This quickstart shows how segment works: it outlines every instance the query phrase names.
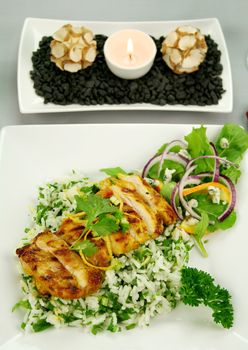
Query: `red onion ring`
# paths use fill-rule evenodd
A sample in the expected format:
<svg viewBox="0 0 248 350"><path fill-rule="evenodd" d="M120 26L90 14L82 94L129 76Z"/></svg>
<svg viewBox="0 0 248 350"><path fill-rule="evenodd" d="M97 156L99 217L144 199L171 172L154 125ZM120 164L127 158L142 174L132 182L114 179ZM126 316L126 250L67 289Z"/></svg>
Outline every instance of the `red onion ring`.
<svg viewBox="0 0 248 350"><path fill-rule="evenodd" d="M161 155L161 157L158 170L158 177L161 171L164 159L166 155L168 155L171 148L178 146L184 149L187 148L187 143L183 142L185 141L177 140L173 140L175 141L170 142L165 148ZM188 159L178 154L176 155L183 160L186 164L188 163ZM171 152L170 154L174 154L175 155L177 153L173 153ZM178 162L180 162L179 160Z"/></svg>
<svg viewBox="0 0 248 350"><path fill-rule="evenodd" d="M218 220L222 222L223 221L231 214L235 206L236 202L236 189L233 183L227 176L223 175L219 175L219 177L228 189L231 194L231 200L225 211L218 217ZM198 179L205 177L212 177L213 174L209 172L205 172L207 173L202 173L192 176L192 178L200 178Z"/></svg>
<svg viewBox="0 0 248 350"><path fill-rule="evenodd" d="M154 155L153 157L148 160L143 169L142 173L141 177L142 176L143 179L147 174L149 170L155 162L159 157L159 155Z"/></svg>
<svg viewBox="0 0 248 350"><path fill-rule="evenodd" d="M222 222L223 221L231 214L235 206L236 202L236 190L234 185L230 179L226 176L224 175L220 175L220 177L221 179L229 190L231 194L231 200L225 211L218 217L218 220Z"/></svg>
<svg viewBox="0 0 248 350"><path fill-rule="evenodd" d="M147 174L152 166L158 161L161 156L162 155L155 155L150 159L149 159L147 163L145 165L142 172L142 177L144 178ZM176 153L173 153L171 152L166 154L166 159L174 161L178 163L179 163L185 167L187 166L187 163L181 156ZM161 169L158 173L159 176Z"/></svg>
<svg viewBox="0 0 248 350"><path fill-rule="evenodd" d="M214 171L212 181L214 182L218 182L219 178L220 171L219 170L220 163L219 159L216 158L215 160ZM214 155L218 157L218 153L216 148L214 144L211 142L210 141L210 146L211 146L214 153Z"/></svg>
<svg viewBox="0 0 248 350"><path fill-rule="evenodd" d="M179 198L181 203L186 211L193 217L199 220L201 219L201 216L200 216L189 206L187 202L184 198L183 194L183 190L185 186L189 176L196 168L198 166L194 165L190 167L186 171L179 184L178 193L179 191ZM191 182L193 180L192 178Z"/></svg>
<svg viewBox="0 0 248 350"><path fill-rule="evenodd" d="M214 155L206 155L204 156L200 156L192 159L188 162L187 167L187 168L191 167L194 162L201 159L217 159L221 162L228 164L237 168L238 168L240 167L236 164L230 161L218 156Z"/></svg>
<svg viewBox="0 0 248 350"><path fill-rule="evenodd" d="M177 183L173 189L170 200L171 202L172 207L175 212L177 216L180 220L183 220L183 217L179 211L178 211L176 203L176 197L178 193L178 185Z"/></svg>

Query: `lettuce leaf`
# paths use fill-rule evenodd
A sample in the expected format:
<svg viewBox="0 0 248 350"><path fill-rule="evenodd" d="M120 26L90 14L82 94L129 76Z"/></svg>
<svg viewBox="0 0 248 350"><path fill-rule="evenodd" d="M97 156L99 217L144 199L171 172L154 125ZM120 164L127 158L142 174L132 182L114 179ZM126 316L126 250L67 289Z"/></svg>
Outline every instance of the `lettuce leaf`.
<svg viewBox="0 0 248 350"><path fill-rule="evenodd" d="M241 126L234 124L225 124L215 142L216 146L218 152L220 157L224 157L229 160L235 163L239 164L243 157L244 152L247 150L248 146L248 134ZM222 137L227 139L229 143L229 147L227 148L221 148L221 141Z"/></svg>
<svg viewBox="0 0 248 350"><path fill-rule="evenodd" d="M213 152L206 134L207 127L202 126L198 128L193 128L192 132L186 136L185 135L185 139L188 143L188 147L187 150L193 159L194 158L205 155L213 155ZM212 171L214 167L214 160L212 159L202 159L194 163L197 164L197 170L196 168L197 173L202 172L208 171Z"/></svg>
<svg viewBox="0 0 248 350"><path fill-rule="evenodd" d="M161 171L159 176L158 177L158 172L159 162L155 163L151 168L148 173L148 177L152 178L153 179L159 179L164 180L165 173L165 169L167 168L172 170L173 168L175 171L172 176L172 179L175 181L179 181L185 172L185 170L184 166L174 161L170 160L164 160Z"/></svg>
<svg viewBox="0 0 248 350"><path fill-rule="evenodd" d="M216 148L218 152L220 157L224 157L229 160L235 163L239 164L242 159L244 154L248 147L248 134L241 126L234 124L225 124L217 138L215 142ZM241 174L241 171L232 166L228 167L221 165L220 170L222 174L228 176L236 184ZM226 149L221 147L221 140L224 138L228 140L229 145Z"/></svg>
<svg viewBox="0 0 248 350"><path fill-rule="evenodd" d="M236 220L236 212L234 211L223 221L222 222L218 221L218 216L222 214L226 208L227 206L226 204L220 203L219 204L213 203L210 197L205 195L206 194L195 194L191 196L189 196L189 198L194 198L198 201L198 205L196 209L194 209L200 213L201 213L205 212L208 216L209 220L214 222L214 224L209 224L208 226L208 230L209 232L213 232L219 229L224 230L225 230L231 227L235 224Z"/></svg>

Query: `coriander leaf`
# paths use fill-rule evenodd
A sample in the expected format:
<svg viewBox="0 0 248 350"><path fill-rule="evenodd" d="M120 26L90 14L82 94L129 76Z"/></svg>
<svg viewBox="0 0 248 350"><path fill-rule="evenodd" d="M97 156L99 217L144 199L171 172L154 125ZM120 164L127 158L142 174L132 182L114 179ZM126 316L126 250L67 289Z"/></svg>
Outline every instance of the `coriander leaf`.
<svg viewBox="0 0 248 350"><path fill-rule="evenodd" d="M80 192L87 193L92 193L94 194L98 192L99 191L99 187L95 184L91 185L93 186L85 186L80 188Z"/></svg>
<svg viewBox="0 0 248 350"><path fill-rule="evenodd" d="M229 160L233 162L238 163L241 161L244 153L247 150L248 146L248 134L241 126L234 124L225 124L222 129L215 143L218 152L220 157L225 157ZM222 138L226 138L229 144L230 145L226 148L222 148L221 145L221 140Z"/></svg>
<svg viewBox="0 0 248 350"><path fill-rule="evenodd" d="M118 174L127 174L122 168L118 167L115 167L111 168L104 168L99 170L105 173L110 176L117 177L118 177Z"/></svg>
<svg viewBox="0 0 248 350"><path fill-rule="evenodd" d="M110 201L94 194L89 194L88 196L82 197L76 195L75 198L77 204L76 211L77 212L83 211L87 214L87 218L89 223L92 223L94 219L98 217L100 215L106 213L112 213L117 211L118 209L110 204Z"/></svg>
<svg viewBox="0 0 248 350"><path fill-rule="evenodd" d="M12 309L12 313L13 312L20 308L31 309L31 306L28 300L21 300L15 304Z"/></svg>
<svg viewBox="0 0 248 350"><path fill-rule="evenodd" d="M179 291L182 300L185 305L198 306L202 304L211 308L213 312L212 315L213 318L216 323L220 323L224 328L228 328L232 327L233 323L233 307L231 303L231 297L229 293L226 289L222 288L218 285L214 285L214 279L207 273L196 268L184 267L181 273L181 286Z"/></svg>
<svg viewBox="0 0 248 350"><path fill-rule="evenodd" d="M94 224L92 224L88 227L90 228L99 236L106 236L114 232L116 232L119 230L119 226L116 222L116 220L112 217L103 216L98 222Z"/></svg>
<svg viewBox="0 0 248 350"><path fill-rule="evenodd" d="M36 332L40 332L51 327L53 327L53 325L45 320L46 319L41 319L39 320L35 323L32 325L32 327L35 333Z"/></svg>
<svg viewBox="0 0 248 350"><path fill-rule="evenodd" d="M187 150L193 159L194 158L205 155L213 155L213 152L206 134L206 130L208 130L204 127L202 126L198 128L193 128L192 132L189 135L185 136L185 140L188 142L188 146ZM212 171L214 167L214 160L212 159L201 159L195 162L196 165L197 163L197 172L200 173L198 172Z"/></svg>
<svg viewBox="0 0 248 350"><path fill-rule="evenodd" d="M76 243L72 245L71 249L77 251L81 251L88 257L90 257L96 253L98 249L94 243L87 239L82 241L77 241Z"/></svg>
<svg viewBox="0 0 248 350"><path fill-rule="evenodd" d="M128 231L130 226L129 222L120 222L120 228L123 234L124 233Z"/></svg>

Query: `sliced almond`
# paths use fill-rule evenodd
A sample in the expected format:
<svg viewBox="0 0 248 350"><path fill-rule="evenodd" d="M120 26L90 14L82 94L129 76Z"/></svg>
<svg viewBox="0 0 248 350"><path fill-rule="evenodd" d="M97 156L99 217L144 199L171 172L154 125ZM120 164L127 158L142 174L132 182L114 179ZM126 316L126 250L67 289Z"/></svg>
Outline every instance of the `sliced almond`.
<svg viewBox="0 0 248 350"><path fill-rule="evenodd" d="M82 57L82 48L81 48L76 45L77 46L72 47L69 52L69 56L70 58L73 62L77 62L81 61Z"/></svg>
<svg viewBox="0 0 248 350"><path fill-rule="evenodd" d="M82 64L82 68L85 69L90 66L91 66L92 63L90 62L84 61Z"/></svg>
<svg viewBox="0 0 248 350"><path fill-rule="evenodd" d="M182 57L180 51L177 49L173 48L171 51L171 53L169 57L173 64L177 65L181 63L182 59Z"/></svg>
<svg viewBox="0 0 248 350"><path fill-rule="evenodd" d="M174 31L169 33L164 41L164 44L169 47L175 47L177 43L178 39L178 34Z"/></svg>
<svg viewBox="0 0 248 350"><path fill-rule="evenodd" d="M64 56L66 51L65 48L64 44L54 40L51 43L51 54L56 58L60 58Z"/></svg>
<svg viewBox="0 0 248 350"><path fill-rule="evenodd" d="M63 60L61 59L55 59L55 58L51 56L51 61L54 62L59 69L63 70Z"/></svg>
<svg viewBox="0 0 248 350"><path fill-rule="evenodd" d="M82 67L80 63L65 63L64 66L64 70L69 72L74 73L80 70Z"/></svg>
<svg viewBox="0 0 248 350"><path fill-rule="evenodd" d="M83 32L83 28L81 27L73 27L72 25L71 31L72 35L79 36L79 37L82 36Z"/></svg>
<svg viewBox="0 0 248 350"><path fill-rule="evenodd" d="M192 35L186 35L184 36L179 40L178 45L179 49L184 51L185 50L192 48L193 48L196 43L196 38Z"/></svg>
<svg viewBox="0 0 248 350"><path fill-rule="evenodd" d="M174 69L174 67L171 62L170 59L169 55L164 55L163 58L166 63L170 69L171 68L173 71Z"/></svg>
<svg viewBox="0 0 248 350"><path fill-rule="evenodd" d="M195 72L197 69L198 71L198 67L194 67L190 68L186 69L188 68L177 67L176 70L177 68L176 73L178 74L189 73L187 74Z"/></svg>
<svg viewBox="0 0 248 350"><path fill-rule="evenodd" d="M84 56L84 59L89 62L94 62L94 61L96 57L96 49L91 47L87 50L87 51Z"/></svg>
<svg viewBox="0 0 248 350"><path fill-rule="evenodd" d="M201 63L203 61L204 57L200 51L199 49L195 49L191 51L189 56L184 59L182 63L182 68L185 69L191 69L195 67L198 67Z"/></svg>
<svg viewBox="0 0 248 350"><path fill-rule="evenodd" d="M86 43L90 44L92 42L93 38L93 33L90 31L88 32L83 35L84 39L86 42Z"/></svg>
<svg viewBox="0 0 248 350"><path fill-rule="evenodd" d="M199 30L196 28L192 26L181 26L177 28L177 31L182 34L194 34L198 32Z"/></svg>
<svg viewBox="0 0 248 350"><path fill-rule="evenodd" d="M67 28L65 27L67 26L64 26L62 27L57 31L53 34L53 38L58 41L61 42L62 42L68 39L69 37L69 32Z"/></svg>
<svg viewBox="0 0 248 350"><path fill-rule="evenodd" d="M83 50L86 46L87 48L87 45L82 37L80 37L78 41L77 45L80 45Z"/></svg>

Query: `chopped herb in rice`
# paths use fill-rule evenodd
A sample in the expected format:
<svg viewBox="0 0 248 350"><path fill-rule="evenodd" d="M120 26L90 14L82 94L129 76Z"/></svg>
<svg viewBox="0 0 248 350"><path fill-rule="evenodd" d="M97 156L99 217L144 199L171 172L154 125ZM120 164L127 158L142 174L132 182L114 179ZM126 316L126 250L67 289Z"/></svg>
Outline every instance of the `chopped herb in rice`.
<svg viewBox="0 0 248 350"><path fill-rule="evenodd" d="M86 328L94 334L104 330L114 332L131 329L137 326L143 327L149 325L152 318L161 313L168 313L175 307L180 299L179 291L181 270L188 260L191 243L189 236L172 224L165 230L164 234L155 240L148 241L137 249L114 259L115 269L107 270L102 288L96 293L87 297L74 300L66 300L51 296L43 296L39 294L31 277L22 273L21 286L24 295L23 299L16 304L14 308L21 307L26 311L22 326L27 331L39 332L50 327L62 327L67 325ZM27 244L39 233L47 229L55 232L59 227L63 218L76 210L76 204L75 196L82 191L86 193L94 193L96 185L91 183L86 179L73 174L71 178L47 184L39 189L37 205L32 214L32 221L30 227L25 229L26 235L22 243Z"/></svg>

